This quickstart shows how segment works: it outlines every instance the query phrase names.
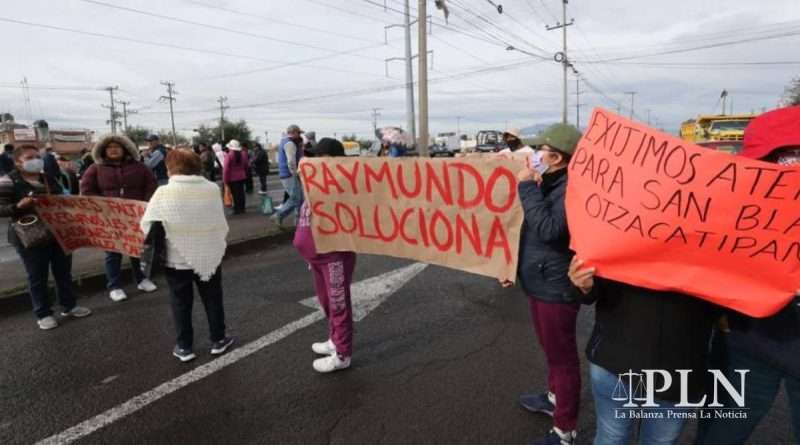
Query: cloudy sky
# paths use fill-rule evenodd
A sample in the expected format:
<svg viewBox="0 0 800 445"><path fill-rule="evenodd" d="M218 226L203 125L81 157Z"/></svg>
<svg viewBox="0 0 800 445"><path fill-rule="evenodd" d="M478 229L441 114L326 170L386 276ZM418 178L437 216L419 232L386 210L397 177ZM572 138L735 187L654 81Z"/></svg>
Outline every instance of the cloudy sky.
<svg viewBox="0 0 800 445"><path fill-rule="evenodd" d="M404 56L402 28L388 29L388 46L384 41L384 26L403 23L403 0L40 0L3 0L0 17L6 35L0 76L0 111L10 111L20 122L44 118L54 128L87 128L106 133L108 86L120 86L115 96L139 112L129 116L129 124L164 130L170 126L168 105L158 99L167 92L161 81L174 81L177 95L175 120L178 131L190 136L200 124L213 124L219 116L217 97L228 97L228 118L245 119L259 136L268 131L272 142L290 122L323 135L354 133L367 137L371 131L373 108L379 108L378 125L405 125L404 63L390 62L387 77L384 59ZM800 73L800 2L796 0L691 0L651 1L631 0L569 1L569 54L582 78L582 122L595 105L630 113L630 91L636 91L634 111L639 119L650 122L673 132L687 118L717 109L721 90L728 89L735 113L776 107L789 80ZM502 15L486 0L447 0L451 11L448 24L430 0L428 8L434 22L428 48L433 50L430 92L430 132L456 131L472 133L481 129L529 126L559 121L561 114L561 67L551 59L561 48L561 32L544 30L561 16L561 0L492 0L504 8ZM575 78L570 74L570 122L575 123ZM19 83L28 78L30 107ZM412 16L417 16L417 0L412 0ZM523 51L506 51L509 44Z"/></svg>

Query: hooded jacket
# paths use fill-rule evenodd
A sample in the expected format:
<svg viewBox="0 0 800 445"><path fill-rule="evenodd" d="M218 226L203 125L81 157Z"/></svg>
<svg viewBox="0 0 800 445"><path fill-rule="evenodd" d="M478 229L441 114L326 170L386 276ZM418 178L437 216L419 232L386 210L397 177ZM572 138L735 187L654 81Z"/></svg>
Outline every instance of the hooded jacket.
<svg viewBox="0 0 800 445"><path fill-rule="evenodd" d="M82 195L90 195L148 201L157 187L156 179L151 171L140 160L139 152L133 142L127 138L115 135L108 135L98 141L92 152L95 163L89 167L82 177L80 187ZM111 142L115 142L122 146L127 154L119 164L109 164L105 157L105 150Z"/></svg>

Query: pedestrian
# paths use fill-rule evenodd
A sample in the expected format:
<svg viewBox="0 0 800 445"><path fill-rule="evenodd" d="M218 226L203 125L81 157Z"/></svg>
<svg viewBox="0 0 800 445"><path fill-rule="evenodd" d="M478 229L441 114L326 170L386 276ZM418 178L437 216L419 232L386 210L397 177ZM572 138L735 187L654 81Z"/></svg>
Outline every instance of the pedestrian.
<svg viewBox="0 0 800 445"><path fill-rule="evenodd" d="M79 179L83 176L88 169L94 162L91 152L86 148L81 149L80 164L78 171L78 175Z"/></svg>
<svg viewBox="0 0 800 445"><path fill-rule="evenodd" d="M13 225L22 220L29 220L36 215L36 196L49 193L58 194L62 192L57 182L42 173L44 164L38 147L31 145L20 145L14 149L12 157L15 163L15 170L0 179L0 217L9 217L9 225L7 229L9 244L14 247L21 259L27 272L28 288L39 329L46 330L57 328L58 322L53 316L48 295L48 273L52 270L58 300L62 308L61 316L81 318L91 314L91 310L77 305L74 293L71 273L72 257L66 254L53 237L37 246L25 247L16 232Z"/></svg>
<svg viewBox="0 0 800 445"><path fill-rule="evenodd" d="M267 153L261 145L257 141L254 145L252 164L254 172L258 176L260 185L259 194L263 195L267 195L267 176L269 172L269 161Z"/></svg>
<svg viewBox="0 0 800 445"><path fill-rule="evenodd" d="M521 137L521 130L514 128L510 128L504 132L502 136L504 142L508 147L498 152L500 154L508 154L512 153L525 154L533 154L535 149L523 143Z"/></svg>
<svg viewBox="0 0 800 445"><path fill-rule="evenodd" d="M80 185L76 170L76 164L63 155L58 155L56 157L59 168L59 173L57 180L61 186L65 194L76 195L80 194Z"/></svg>
<svg viewBox="0 0 800 445"><path fill-rule="evenodd" d="M328 321L328 337L326 341L312 344L312 351L325 357L314 360L313 367L317 372L326 373L348 368L351 364L353 336L353 327L351 293L351 287L356 259L355 252L348 251L319 254L316 249L311 228L312 211L307 201L302 205L293 244L310 266L319 303ZM344 148L340 141L324 137L312 150L313 156L325 158L345 156Z"/></svg>
<svg viewBox="0 0 800 445"><path fill-rule="evenodd" d="M0 156L0 176L7 175L11 173L15 169L13 156L14 146L11 144L5 144L4 147L3 152Z"/></svg>
<svg viewBox="0 0 800 445"><path fill-rule="evenodd" d="M413 145L413 141L411 141L410 136L401 129L396 127L387 127L381 130L381 139L383 146L382 153L379 153L379 156L383 155L387 155L390 157L402 157L406 155L408 148Z"/></svg>
<svg viewBox="0 0 800 445"><path fill-rule="evenodd" d="M303 201L303 193L297 169L303 153L302 149L303 145L302 136L303 131L296 125L291 125L287 128L286 135L281 141L278 147L279 178L288 196L288 200L283 203L272 217L281 226L283 221L289 214L299 211Z"/></svg>
<svg viewBox="0 0 800 445"><path fill-rule="evenodd" d="M245 190L247 194L252 194L254 191L253 170L252 159L252 153L249 142L243 142L242 145L242 151L247 157L249 161L246 169L246 173Z"/></svg>
<svg viewBox="0 0 800 445"><path fill-rule="evenodd" d="M61 170L59 166L51 144L47 143L41 151L42 157L44 164L43 173L47 176L53 179L58 179L61 174Z"/></svg>
<svg viewBox="0 0 800 445"><path fill-rule="evenodd" d="M169 178L168 185L158 188L149 203L140 223L143 232L147 235L156 223L160 223L164 229L166 244L165 273L170 291L171 305L177 337L173 355L183 363L195 359L193 339L192 312L194 296L194 286L196 286L205 310L208 321L211 345L210 354L217 355L225 353L235 341L226 335L221 263L227 245L226 238L229 231L218 186L202 177L202 164L200 158L190 150L173 150L167 155L166 162ZM188 195L194 199L185 199Z"/></svg>
<svg viewBox="0 0 800 445"><path fill-rule="evenodd" d="M140 161L138 149L129 138L119 135L106 135L97 142L93 149L94 164L86 171L80 183L81 195L100 196L145 201L149 200L157 187L156 179L149 169ZM105 272L110 299L116 302L122 301L128 298L122 287L122 275L121 270L122 254L108 251L105 255ZM158 287L141 273L139 258L130 257L131 266L138 290L145 292L154 292Z"/></svg>
<svg viewBox="0 0 800 445"><path fill-rule="evenodd" d="M201 159L203 170L203 176L211 182L215 182L215 177L216 162L216 156L213 150L209 147L207 143L203 142L198 144L199 150L199 155Z"/></svg>
<svg viewBox="0 0 800 445"><path fill-rule="evenodd" d="M303 149L304 155L307 153L312 153L313 147L317 144L316 135L315 131L307 131L303 136Z"/></svg>
<svg viewBox="0 0 800 445"><path fill-rule="evenodd" d="M714 416L700 420L697 444L741 444L748 441L752 433L771 408L783 385L792 413L792 425L796 442L800 441L800 313L798 309L799 298L774 315L760 320L732 311L727 313L729 331L722 333L722 341L718 343L724 348L727 357L726 376L730 381L738 381L736 370L748 370L745 407L748 411L746 419L725 419ZM745 130L742 150L740 156L786 166L800 166L800 105L767 112L752 120ZM735 409L739 407L728 397L726 408Z"/></svg>
<svg viewBox="0 0 800 445"><path fill-rule="evenodd" d="M246 202L245 185L247 178L247 170L249 170L249 160L247 154L242 151L242 147L238 140L233 139L226 145L229 150L225 155L223 170L223 181L230 189L233 197L234 207L234 215L243 214L245 211Z"/></svg>
<svg viewBox="0 0 800 445"><path fill-rule="evenodd" d="M145 156L144 163L153 173L159 186L167 184L168 179L165 162L167 151L166 147L160 142L159 136L155 134L151 134L147 138L149 149Z"/></svg>
<svg viewBox="0 0 800 445"><path fill-rule="evenodd" d="M216 157L216 171L218 172L218 176L221 177L223 173L224 162L225 156L228 150L227 148L223 148L220 143L213 143L212 148Z"/></svg>
<svg viewBox="0 0 800 445"><path fill-rule="evenodd" d="M720 317L720 308L699 298L671 291L659 291L596 277L594 267L585 267L583 261L575 257L570 264L569 276L572 283L581 291L583 303L595 305L595 323L586 351L590 366L591 387L594 400L596 423L595 445L627 445L630 441L638 415L641 419L638 429L639 443L643 445L668 445L677 443L686 423L686 416L663 415L665 410L684 412L677 404L685 397L693 404L706 395L705 389L709 355L709 343L713 326ZM657 370L652 391L655 407L642 407L638 401L642 394L637 394L637 386L644 383L632 378L642 375L642 370ZM668 374L673 385L666 384L661 372ZM655 393L658 388L666 388L662 391Z"/></svg>
<svg viewBox="0 0 800 445"><path fill-rule="evenodd" d="M518 274L523 288L528 297L529 309L535 333L544 352L548 368L548 390L541 394L525 394L520 397L520 404L528 411L553 416L554 426L545 437L532 443L540 445L566 445L575 443L581 390L580 364L576 336L577 317L580 305L579 296L568 277L568 267L573 254L569 247L570 238L565 209L565 198L568 178L567 167L582 134L572 125L556 124L546 130L539 138L544 142L536 154L538 160L519 172L519 196L524 212L524 222L520 244ZM512 281L503 281L503 287L512 286Z"/></svg>

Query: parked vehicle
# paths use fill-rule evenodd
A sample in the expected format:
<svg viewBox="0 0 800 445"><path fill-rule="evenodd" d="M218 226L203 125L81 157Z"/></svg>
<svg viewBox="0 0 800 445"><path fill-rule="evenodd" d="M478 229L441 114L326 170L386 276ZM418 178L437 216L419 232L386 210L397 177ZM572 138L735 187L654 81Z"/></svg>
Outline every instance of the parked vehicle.
<svg viewBox="0 0 800 445"><path fill-rule="evenodd" d="M502 138L502 132L495 130L484 130L478 132L476 136L477 145L476 146L476 151L485 153L494 152L498 152L506 148L506 146Z"/></svg>
<svg viewBox="0 0 800 445"><path fill-rule="evenodd" d="M447 157L455 157L456 152L446 145L435 144L429 147L429 153L430 157L438 157L442 156Z"/></svg>
<svg viewBox="0 0 800 445"><path fill-rule="evenodd" d="M703 115L699 116L695 119L688 120L682 123L680 130L680 135L682 139L698 143L710 141L743 141L744 129L756 115L752 114L743 114L741 115Z"/></svg>

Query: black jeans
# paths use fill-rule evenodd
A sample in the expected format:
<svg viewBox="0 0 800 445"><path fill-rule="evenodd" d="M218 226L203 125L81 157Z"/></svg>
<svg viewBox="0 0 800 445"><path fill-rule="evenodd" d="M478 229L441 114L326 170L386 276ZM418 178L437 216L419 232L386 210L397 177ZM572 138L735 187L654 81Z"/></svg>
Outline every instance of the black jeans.
<svg viewBox="0 0 800 445"><path fill-rule="evenodd" d="M233 199L234 205L234 214L240 214L245 212L245 184L246 180L242 180L229 183Z"/></svg>
<svg viewBox="0 0 800 445"><path fill-rule="evenodd" d="M262 192L266 192L267 190L267 175L266 173L264 174L259 174L258 176L260 183L260 191Z"/></svg>
<svg viewBox="0 0 800 445"><path fill-rule="evenodd" d="M222 275L220 266L209 281L201 281L199 276L191 270L178 270L170 268L165 268L165 274L170 290L172 311L177 335L177 345L183 349L192 349L193 343L192 310L194 297L193 287L196 283L205 310L208 322L211 342L219 341L225 338L225 317L223 305Z"/></svg>
<svg viewBox="0 0 800 445"><path fill-rule="evenodd" d="M252 171L249 167L247 170L247 174L246 178L245 187L246 192L249 194L254 192L254 186L253 173Z"/></svg>
<svg viewBox="0 0 800 445"><path fill-rule="evenodd" d="M28 276L28 284L34 313L40 319L52 315L52 311L48 297L48 269L52 270L53 275L56 285L58 301L65 312L70 310L76 306L76 300L73 292L71 275L72 259L71 255L66 255L57 242L53 242L45 246L27 249L21 246L15 246L18 253L22 260Z"/></svg>

